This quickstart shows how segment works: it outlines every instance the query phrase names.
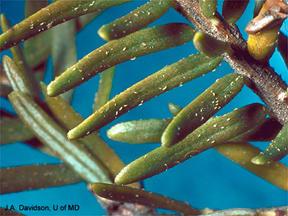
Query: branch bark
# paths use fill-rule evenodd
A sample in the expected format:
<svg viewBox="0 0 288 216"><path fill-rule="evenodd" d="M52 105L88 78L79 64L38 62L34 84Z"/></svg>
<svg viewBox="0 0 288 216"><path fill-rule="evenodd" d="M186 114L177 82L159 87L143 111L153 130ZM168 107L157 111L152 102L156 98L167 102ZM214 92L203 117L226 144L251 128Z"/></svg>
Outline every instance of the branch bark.
<svg viewBox="0 0 288 216"><path fill-rule="evenodd" d="M142 205L127 203L120 202L103 198L94 193L89 184L87 189L95 196L102 207L107 213L108 215L115 216L154 216L172 216L170 215L179 216L184 214L173 214L157 213L154 208L147 207ZM255 209L243 208L239 208L222 210L218 210L206 208L200 211L202 212L200 216L208 215L215 216L232 215L230 216L237 215L257 216L260 215L264 216L277 215L286 215L288 212L288 206L278 206L280 207L264 208Z"/></svg>
<svg viewBox="0 0 288 216"><path fill-rule="evenodd" d="M275 71L270 67L268 62L263 64L253 59L247 51L246 42L242 37L238 29L230 25L223 19L219 13L215 13L215 18L209 19L204 16L197 0L174 0L178 6L177 11L180 13L198 29L198 30L210 35L218 40L230 43L233 51L225 52L223 55L224 59L236 73L240 74L246 77L251 81L247 84L262 100L270 109L272 111L272 115L283 125L288 124L288 115L287 86Z"/></svg>

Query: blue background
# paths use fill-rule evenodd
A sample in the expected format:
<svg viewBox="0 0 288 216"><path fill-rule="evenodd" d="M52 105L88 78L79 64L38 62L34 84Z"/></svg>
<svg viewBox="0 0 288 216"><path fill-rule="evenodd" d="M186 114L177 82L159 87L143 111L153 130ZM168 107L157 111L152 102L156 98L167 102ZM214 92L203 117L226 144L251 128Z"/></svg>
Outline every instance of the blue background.
<svg viewBox="0 0 288 216"><path fill-rule="evenodd" d="M182 201L186 201L196 208L202 209L207 207L214 209L241 208L255 208L288 205L287 193L265 181L227 159L211 149L165 172L144 181L146 190L161 194ZM107 138L106 131L118 122L141 119L172 117L166 105L170 102L184 107L219 78L229 73L233 72L227 63L223 62L217 70L157 97L134 109L102 129L100 133L102 137L126 163L128 163L159 146L159 144L134 145L112 141ZM80 206L80 210L76 212L50 212L59 215L102 215L106 212L101 208L96 199L86 188L86 184L82 182L77 184L2 195L0 197L1 206L12 205L55 205L76 204ZM191 41L185 45L139 58L133 61L126 62L116 67L115 76L111 96L112 97L149 75L191 54L197 52ZM97 35L97 30L104 24L124 15L148 1L135 0L136 1L112 8L106 10L87 26L85 30L78 33L76 37L77 53L77 58L80 59L106 42ZM32 164L50 164L61 163L59 159L47 155L20 142L1 146L1 167L18 166ZM96 76L76 89L72 103L75 110L85 118L91 114L94 95L98 88L99 76ZM10 21L13 26L24 18L24 1L2 1L0 8ZM220 115L232 111L234 108L261 101L251 90L245 87L237 97L229 104L217 113ZM172 9L150 26L158 25L173 22L188 22L180 15ZM270 60L271 64L287 83L287 69L280 55L276 52ZM240 29L244 29L253 14L253 1L250 1L248 8L242 17L237 23ZM45 80L47 84L52 80L52 69L50 57ZM12 109L7 100L1 97L1 108ZM48 215L48 212L35 212L20 212L30 215ZM253 143L260 148L265 149L269 143ZM287 22L282 27L282 31L287 35ZM11 56L10 51L1 52L1 59L4 54ZM220 12L222 2L218 1L218 7ZM287 156L281 161L287 164ZM245 40L248 36L242 31Z"/></svg>

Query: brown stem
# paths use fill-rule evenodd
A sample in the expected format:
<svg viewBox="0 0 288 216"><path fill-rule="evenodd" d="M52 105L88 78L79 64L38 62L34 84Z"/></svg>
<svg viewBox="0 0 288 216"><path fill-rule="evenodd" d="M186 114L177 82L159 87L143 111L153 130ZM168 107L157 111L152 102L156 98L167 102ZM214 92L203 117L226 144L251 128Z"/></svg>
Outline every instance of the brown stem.
<svg viewBox="0 0 288 216"><path fill-rule="evenodd" d="M180 13L198 29L198 30L210 35L218 40L230 43L233 51L230 51L223 54L225 60L237 74L238 73L248 78L252 82L247 86L252 89L271 110L275 118L283 125L288 124L288 112L287 91L286 93L287 86L281 78L274 71L269 65L268 63L262 64L254 59L248 54L245 41L242 37L238 29L235 28L230 25L221 17L219 13L215 13L215 18L206 18L201 11L198 0L174 0L178 6L176 10Z"/></svg>
<svg viewBox="0 0 288 216"><path fill-rule="evenodd" d="M103 198L94 193L90 185L88 185L88 190L95 196L102 207L107 213L107 215L116 216L127 216L125 215L134 216L172 216L170 215L176 216L180 216L180 215L184 216L184 214L169 214L158 213L152 208L145 206L136 204L120 202ZM242 215L253 216L260 215L264 216L277 215L286 215L288 212L288 206L282 206L280 207L264 208L254 209L242 208L238 208L223 210L218 210L206 208L200 211L202 216L207 214L215 216L232 215L230 216L237 215Z"/></svg>
<svg viewBox="0 0 288 216"><path fill-rule="evenodd" d="M259 215L264 216L275 215L287 215L288 210L287 206L284 206L280 207L267 208L251 209L247 209L239 208L224 210L216 211L208 215L211 216L220 216L227 215L234 216L238 215L255 216Z"/></svg>

